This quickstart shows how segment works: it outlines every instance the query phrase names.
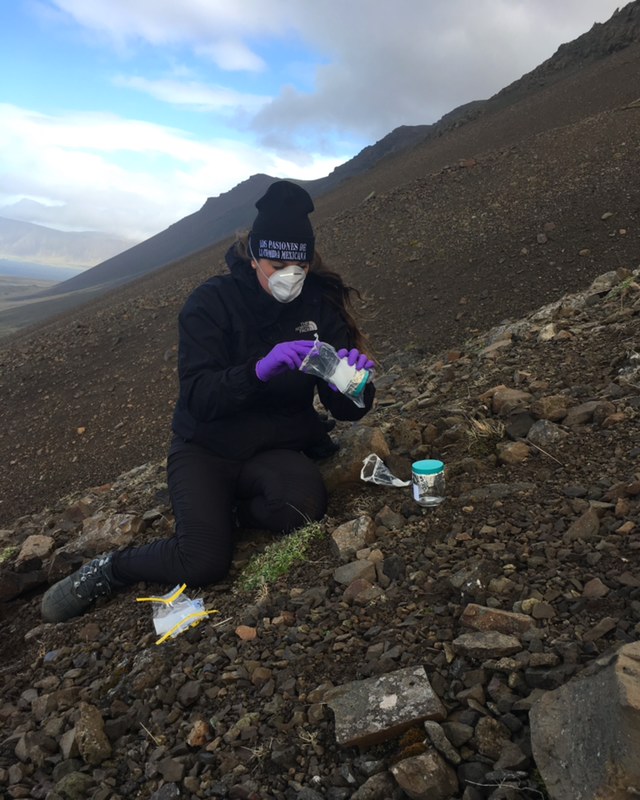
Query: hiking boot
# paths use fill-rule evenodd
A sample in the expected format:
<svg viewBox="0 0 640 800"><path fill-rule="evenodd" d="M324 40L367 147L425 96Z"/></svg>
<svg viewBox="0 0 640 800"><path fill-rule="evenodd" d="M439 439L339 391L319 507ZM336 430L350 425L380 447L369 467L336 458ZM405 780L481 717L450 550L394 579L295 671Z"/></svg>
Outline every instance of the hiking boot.
<svg viewBox="0 0 640 800"><path fill-rule="evenodd" d="M82 614L100 597L109 597L115 589L122 585L114 579L111 566L112 553L97 557L51 587L47 590L42 599L41 610L42 617L48 622L62 622Z"/></svg>

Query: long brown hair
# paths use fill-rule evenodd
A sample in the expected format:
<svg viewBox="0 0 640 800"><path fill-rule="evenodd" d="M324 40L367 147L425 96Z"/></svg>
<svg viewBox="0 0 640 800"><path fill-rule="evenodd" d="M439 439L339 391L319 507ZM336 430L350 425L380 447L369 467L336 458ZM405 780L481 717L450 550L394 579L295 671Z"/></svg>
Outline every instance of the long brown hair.
<svg viewBox="0 0 640 800"><path fill-rule="evenodd" d="M361 301L360 292L355 288L346 284L340 274L328 268L324 263L319 253L315 250L309 270L321 284L321 292L328 302L335 306L347 326L353 345L361 351L370 354L367 349L368 345L366 337L359 329L353 314L354 297ZM251 261L248 242L248 234L238 237L235 247L236 253L242 258Z"/></svg>

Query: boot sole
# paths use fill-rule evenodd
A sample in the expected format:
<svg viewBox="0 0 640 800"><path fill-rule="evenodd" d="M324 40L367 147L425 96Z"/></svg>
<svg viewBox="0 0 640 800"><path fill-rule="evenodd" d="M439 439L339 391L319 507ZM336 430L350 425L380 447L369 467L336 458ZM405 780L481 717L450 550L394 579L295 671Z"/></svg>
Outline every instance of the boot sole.
<svg viewBox="0 0 640 800"><path fill-rule="evenodd" d="M92 605L92 601L83 600L76 595L73 590L73 576L68 576L52 586L45 593L41 602L41 615L45 621L54 623L63 622L83 614Z"/></svg>

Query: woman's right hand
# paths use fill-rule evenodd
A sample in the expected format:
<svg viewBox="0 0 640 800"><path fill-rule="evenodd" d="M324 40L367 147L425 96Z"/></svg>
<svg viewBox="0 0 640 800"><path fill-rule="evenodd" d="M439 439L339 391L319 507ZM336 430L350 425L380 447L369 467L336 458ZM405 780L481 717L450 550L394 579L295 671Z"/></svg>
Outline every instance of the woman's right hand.
<svg viewBox="0 0 640 800"><path fill-rule="evenodd" d="M255 369L257 377L262 381L266 382L288 370L298 369L314 345L314 341L304 340L295 340L280 343L274 346L270 352L257 362Z"/></svg>
<svg viewBox="0 0 640 800"><path fill-rule="evenodd" d="M355 348L349 349L343 348L337 351L338 358L346 358L349 365L354 366L359 370L365 369L367 370L371 370L375 368L375 362L366 355Z"/></svg>

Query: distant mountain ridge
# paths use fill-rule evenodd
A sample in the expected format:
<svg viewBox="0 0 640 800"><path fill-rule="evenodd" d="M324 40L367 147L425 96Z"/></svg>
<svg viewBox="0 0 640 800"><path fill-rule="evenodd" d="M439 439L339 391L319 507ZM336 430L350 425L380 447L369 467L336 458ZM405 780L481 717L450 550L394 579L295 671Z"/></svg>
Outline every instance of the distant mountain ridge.
<svg viewBox="0 0 640 800"><path fill-rule="evenodd" d="M92 231L74 232L67 232L28 222L21 221L0 216L0 259L39 264L52 267L76 267L87 268L130 247L132 242L126 238Z"/></svg>

